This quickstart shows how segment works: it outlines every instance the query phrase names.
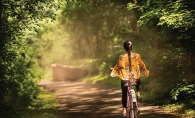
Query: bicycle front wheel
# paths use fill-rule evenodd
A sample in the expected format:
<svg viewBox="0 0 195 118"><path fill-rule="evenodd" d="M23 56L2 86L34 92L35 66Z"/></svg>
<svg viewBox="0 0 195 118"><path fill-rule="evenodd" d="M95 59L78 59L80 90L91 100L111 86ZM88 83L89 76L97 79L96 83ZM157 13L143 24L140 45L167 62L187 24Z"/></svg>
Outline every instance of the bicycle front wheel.
<svg viewBox="0 0 195 118"><path fill-rule="evenodd" d="M136 102L133 102L133 110L134 118L138 118L138 111Z"/></svg>
<svg viewBox="0 0 195 118"><path fill-rule="evenodd" d="M137 111L136 108L137 110L136 105L136 103L132 102L132 101L131 97L130 100L129 98L127 104L128 102L127 106L128 104L127 109L127 114L126 118L138 118L138 115L136 111Z"/></svg>

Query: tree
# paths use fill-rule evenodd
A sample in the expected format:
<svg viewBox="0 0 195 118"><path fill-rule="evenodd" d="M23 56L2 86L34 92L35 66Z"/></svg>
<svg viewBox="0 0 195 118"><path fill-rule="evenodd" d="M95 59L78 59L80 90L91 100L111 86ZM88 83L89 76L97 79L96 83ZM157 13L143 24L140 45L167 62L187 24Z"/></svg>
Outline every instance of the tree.
<svg viewBox="0 0 195 118"><path fill-rule="evenodd" d="M155 72L152 76L152 78L156 78L150 83L148 83L148 88L155 88L150 90L154 93L161 93L160 99L164 96L170 95L170 91L174 88L179 84L185 85L189 85L194 84L194 71L195 66L194 62L191 61L195 59L195 50L194 52L195 45L194 38L195 34L194 31L195 22L194 18L195 18L193 6L195 3L194 1L177 0L175 1L169 0L167 1L145 0L137 3L136 5L131 3L128 5L130 10L136 9L140 11L139 20L137 21L141 27L142 33L147 39L146 44L151 47L152 50L150 54L153 58L149 65L153 65L151 70ZM181 87L177 88L181 90Z"/></svg>
<svg viewBox="0 0 195 118"><path fill-rule="evenodd" d="M39 0L31 0L33 1L25 0L20 0L16 1L12 0L6 1L8 0L0 0L0 35L1 39L0 46L0 85L0 101L7 103L13 106L16 105L24 105L28 104L35 98L38 91L37 84L38 77L36 74L35 69L37 68L33 60L32 50L30 50L29 42L26 38L25 31L29 30L33 32L37 29L38 21L43 20L45 18L50 18L54 21L55 16L53 8L54 9L58 7L56 1L50 0L45 1Z"/></svg>
<svg viewBox="0 0 195 118"><path fill-rule="evenodd" d="M109 52L113 45L113 39L116 38L121 38L122 33L121 28L121 27L125 27L129 28L130 27L129 23L130 19L129 14L125 6L125 5L124 1L120 2L117 2L113 0L107 0L95 1L83 0L85 1L80 1L79 5L75 3L70 4L66 4L66 2L63 3L65 7L64 8L62 12L61 19L60 19L62 24L65 28L65 32L66 30L70 35L70 48L71 48L76 51L72 53L73 57L76 58L92 57L95 58L100 57L104 57L103 55L107 54L105 51ZM107 47L107 50L105 50L105 47Z"/></svg>

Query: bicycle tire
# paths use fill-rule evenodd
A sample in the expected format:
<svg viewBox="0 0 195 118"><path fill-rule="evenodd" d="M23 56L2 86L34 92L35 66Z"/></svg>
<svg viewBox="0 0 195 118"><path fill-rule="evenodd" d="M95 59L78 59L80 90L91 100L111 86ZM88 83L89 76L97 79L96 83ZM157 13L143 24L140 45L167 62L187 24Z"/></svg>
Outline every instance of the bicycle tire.
<svg viewBox="0 0 195 118"><path fill-rule="evenodd" d="M137 107L136 102L132 102L134 103L132 105L130 101L128 102L130 102L128 108L130 109L127 110L127 114L126 118L138 118L138 111Z"/></svg>
<svg viewBox="0 0 195 118"><path fill-rule="evenodd" d="M131 98L128 94L127 96L127 107L126 114L126 118L134 118L134 106Z"/></svg>
<svg viewBox="0 0 195 118"><path fill-rule="evenodd" d="M127 102L127 103L126 107L127 105L126 112L126 118L131 118L131 108L132 110L131 98L129 94L127 94L127 100L126 98Z"/></svg>
<svg viewBox="0 0 195 118"><path fill-rule="evenodd" d="M134 118L138 118L138 111L137 106L135 101L133 104L133 108Z"/></svg>

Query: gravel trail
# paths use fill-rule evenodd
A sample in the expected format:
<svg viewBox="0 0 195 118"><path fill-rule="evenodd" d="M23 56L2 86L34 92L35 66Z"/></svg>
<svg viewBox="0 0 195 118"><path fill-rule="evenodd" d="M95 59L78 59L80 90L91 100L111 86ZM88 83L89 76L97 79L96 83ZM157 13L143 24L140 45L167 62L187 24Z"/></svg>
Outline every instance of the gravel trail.
<svg viewBox="0 0 195 118"><path fill-rule="evenodd" d="M54 93L56 96L59 104L58 108L59 118L121 118L122 109L121 104L121 90L116 88L104 85L98 84L87 83L70 81L58 82L50 80L40 80L39 85L43 87L47 90ZM170 113L166 111L164 111L157 106L153 106L148 104L143 103L139 103L141 113L138 118L182 118L179 116L177 116Z"/></svg>

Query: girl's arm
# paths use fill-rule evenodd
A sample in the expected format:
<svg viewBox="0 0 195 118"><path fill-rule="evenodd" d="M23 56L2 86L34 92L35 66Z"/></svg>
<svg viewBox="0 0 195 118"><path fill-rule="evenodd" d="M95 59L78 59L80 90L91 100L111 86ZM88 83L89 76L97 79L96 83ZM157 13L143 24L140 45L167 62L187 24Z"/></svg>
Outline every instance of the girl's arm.
<svg viewBox="0 0 195 118"><path fill-rule="evenodd" d="M139 62L140 68L147 77L149 76L149 70L147 70L147 68L143 61L142 60L140 55L139 58Z"/></svg>

